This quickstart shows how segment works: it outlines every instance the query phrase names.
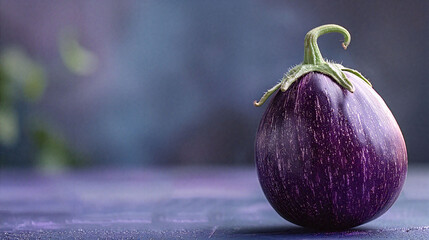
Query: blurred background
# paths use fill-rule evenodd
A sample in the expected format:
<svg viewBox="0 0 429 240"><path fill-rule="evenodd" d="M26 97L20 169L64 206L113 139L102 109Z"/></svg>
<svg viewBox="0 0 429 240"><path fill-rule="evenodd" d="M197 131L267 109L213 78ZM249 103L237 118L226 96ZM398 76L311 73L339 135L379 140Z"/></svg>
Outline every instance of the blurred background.
<svg viewBox="0 0 429 240"><path fill-rule="evenodd" d="M154 165L228 165L253 164L253 147L255 132L265 108L255 108L252 104L267 89L273 86L291 66L303 61L303 38L310 29L326 23L335 23L346 27L352 35L351 45L345 52L341 47L342 35L329 34L319 38L319 46L324 57L360 71L368 78L393 112L404 134L411 164L429 162L426 151L429 147L429 84L427 72L429 68L429 2L424 0L408 1L203 1L98 1L0 0L0 166L32 168L51 170L100 166L128 167Z"/></svg>

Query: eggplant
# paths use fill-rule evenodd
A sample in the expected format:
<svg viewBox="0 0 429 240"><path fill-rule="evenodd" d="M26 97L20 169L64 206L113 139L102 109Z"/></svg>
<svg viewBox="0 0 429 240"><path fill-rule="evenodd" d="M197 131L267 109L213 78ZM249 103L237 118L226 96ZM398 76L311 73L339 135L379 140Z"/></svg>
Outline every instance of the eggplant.
<svg viewBox="0 0 429 240"><path fill-rule="evenodd" d="M338 32L344 35L343 47L347 48L350 42L350 34L345 28L331 23L316 28L308 32L305 38L304 61L292 69L283 77L282 81L266 92L259 102L254 101L256 106L261 106L271 94L277 92L264 113L256 134L255 147L255 159L259 181L266 198L279 215L291 222L304 227L322 230L342 230L360 225L379 217L391 207L401 192L407 174L407 151L402 133L393 115L383 100L372 87L371 83L359 72L323 59L317 44L317 38L325 33Z"/></svg>

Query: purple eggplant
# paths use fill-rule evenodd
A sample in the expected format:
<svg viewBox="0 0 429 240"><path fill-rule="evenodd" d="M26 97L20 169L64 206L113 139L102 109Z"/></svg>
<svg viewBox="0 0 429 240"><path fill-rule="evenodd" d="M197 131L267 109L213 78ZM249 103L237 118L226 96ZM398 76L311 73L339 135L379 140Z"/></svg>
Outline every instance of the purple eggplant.
<svg viewBox="0 0 429 240"><path fill-rule="evenodd" d="M338 32L344 35L344 49L350 42L350 35L345 28L331 24L321 26L310 31L305 37L305 53L303 63L290 70L279 84L268 91L256 105L260 106L272 93L277 92L264 113L257 132L255 146L255 154L258 177L264 193L272 207L286 220L305 227L324 230L340 230L357 226L377 218L389 209L398 197L405 181L407 169L407 154L405 142L400 129L394 117L382 98L378 95L369 82L357 71L323 59L317 45L317 39L320 35L331 32Z"/></svg>

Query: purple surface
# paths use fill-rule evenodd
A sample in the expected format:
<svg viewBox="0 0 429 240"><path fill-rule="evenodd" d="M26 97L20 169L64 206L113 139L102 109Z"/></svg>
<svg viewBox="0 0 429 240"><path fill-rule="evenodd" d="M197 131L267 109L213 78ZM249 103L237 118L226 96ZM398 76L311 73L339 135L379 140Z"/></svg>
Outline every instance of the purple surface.
<svg viewBox="0 0 429 240"><path fill-rule="evenodd" d="M411 167L403 191L395 205L383 216L362 226L343 232L316 232L299 227L284 220L272 209L260 189L255 170L251 168L196 168L121 170L89 170L56 174L45 174L25 171L7 170L0 171L0 239L40 238L45 239L93 239L97 238L120 239L202 239L243 238L268 239L337 238L370 239L429 239L429 167Z"/></svg>
<svg viewBox="0 0 429 240"><path fill-rule="evenodd" d="M407 151L401 131L394 117L388 107L374 89L354 74L344 72L355 87L355 92L351 93L324 74L311 72L299 79L285 92L278 91L270 103L262 119L257 133L255 151L258 173L263 190L273 207L285 218L299 225L322 229L345 229L359 225L379 216L389 209L397 198L404 183L407 169Z"/></svg>

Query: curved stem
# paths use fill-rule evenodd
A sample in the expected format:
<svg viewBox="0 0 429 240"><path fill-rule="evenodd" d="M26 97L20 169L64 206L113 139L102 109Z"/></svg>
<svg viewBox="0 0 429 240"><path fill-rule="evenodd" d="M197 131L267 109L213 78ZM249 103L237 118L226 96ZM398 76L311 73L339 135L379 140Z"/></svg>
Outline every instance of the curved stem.
<svg viewBox="0 0 429 240"><path fill-rule="evenodd" d="M318 72L328 76L340 86L352 93L355 91L355 87L345 74L344 72L349 72L360 78L372 87L371 83L359 72L353 69L346 68L340 64L324 60L320 52L317 42L318 37L324 34L334 32L340 33L345 37L342 45L345 50L350 43L351 39L350 33L344 28L338 25L332 24L327 24L313 29L306 34L305 39L304 61L298 65L289 70L287 74L282 78L281 82L277 84L263 95L259 102L255 101L254 105L258 107L262 105L269 97L279 89L283 92L287 91L289 87L301 77L310 72Z"/></svg>
<svg viewBox="0 0 429 240"><path fill-rule="evenodd" d="M305 44L304 48L305 50L304 55L304 59L303 64L320 64L325 62L322 56L318 46L317 41L318 37L322 35L327 33L336 32L341 33L344 37L344 41L342 45L345 50L349 44L351 40L350 33L344 28L338 25L332 24L326 24L328 25L323 25L315 28L311 30L306 34L305 39Z"/></svg>

